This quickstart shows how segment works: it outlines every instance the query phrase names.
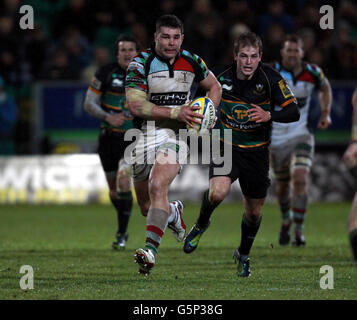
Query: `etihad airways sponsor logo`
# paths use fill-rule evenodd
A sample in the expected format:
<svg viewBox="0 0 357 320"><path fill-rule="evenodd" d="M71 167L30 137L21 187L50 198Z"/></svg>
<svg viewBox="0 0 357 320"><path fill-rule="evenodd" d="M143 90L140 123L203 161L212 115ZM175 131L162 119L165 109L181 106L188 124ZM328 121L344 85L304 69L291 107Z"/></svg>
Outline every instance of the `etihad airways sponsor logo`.
<svg viewBox="0 0 357 320"><path fill-rule="evenodd" d="M160 106L161 105L180 105L184 104L187 100L188 94L187 92L172 92L170 93L153 93L152 92L150 101L155 104Z"/></svg>

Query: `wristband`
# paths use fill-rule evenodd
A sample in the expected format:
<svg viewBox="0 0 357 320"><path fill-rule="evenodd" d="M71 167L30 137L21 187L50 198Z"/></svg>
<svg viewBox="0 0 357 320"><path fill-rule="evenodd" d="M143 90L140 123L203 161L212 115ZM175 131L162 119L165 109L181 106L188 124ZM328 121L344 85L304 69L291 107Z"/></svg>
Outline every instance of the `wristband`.
<svg viewBox="0 0 357 320"><path fill-rule="evenodd" d="M267 111L269 115L269 120L268 118L267 122L271 120L272 116L271 117L271 112L269 111Z"/></svg>
<svg viewBox="0 0 357 320"><path fill-rule="evenodd" d="M175 108L171 108L170 113L170 119L177 119L180 111L181 109L181 107L173 107Z"/></svg>

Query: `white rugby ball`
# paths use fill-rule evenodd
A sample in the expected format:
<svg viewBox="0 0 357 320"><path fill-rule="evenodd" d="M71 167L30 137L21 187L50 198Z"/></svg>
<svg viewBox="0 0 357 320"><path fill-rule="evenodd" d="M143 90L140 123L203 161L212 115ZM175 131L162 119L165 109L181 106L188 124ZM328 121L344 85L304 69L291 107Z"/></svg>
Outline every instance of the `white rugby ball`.
<svg viewBox="0 0 357 320"><path fill-rule="evenodd" d="M187 128L190 134L204 134L208 133L211 127L215 120L216 114L214 105L211 99L207 97L199 97L194 100L190 105L191 107L193 106L197 106L201 107L193 112L204 115L204 118L201 119L201 124L199 124L193 123L194 128L187 126ZM198 119L200 118L195 118Z"/></svg>

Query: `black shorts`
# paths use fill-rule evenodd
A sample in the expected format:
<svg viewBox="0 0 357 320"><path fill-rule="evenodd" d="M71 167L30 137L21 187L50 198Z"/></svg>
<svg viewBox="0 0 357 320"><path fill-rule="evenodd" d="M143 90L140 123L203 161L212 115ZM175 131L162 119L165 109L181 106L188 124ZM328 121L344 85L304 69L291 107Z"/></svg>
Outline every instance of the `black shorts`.
<svg viewBox="0 0 357 320"><path fill-rule="evenodd" d="M238 178L242 192L246 197L256 199L265 198L270 185L269 172L269 151L267 147L263 147L255 150L243 150L243 151L233 147L232 152L232 167L231 172L224 176L230 177L232 183ZM214 174L214 168L223 167L224 163L218 165L211 161L209 172L209 179L218 176L223 176Z"/></svg>
<svg viewBox="0 0 357 320"><path fill-rule="evenodd" d="M124 153L127 146L131 144L131 141L124 141L124 133L118 133L107 130L102 129L99 138L98 152L102 166L105 172L117 171L119 166L119 161L124 157Z"/></svg>

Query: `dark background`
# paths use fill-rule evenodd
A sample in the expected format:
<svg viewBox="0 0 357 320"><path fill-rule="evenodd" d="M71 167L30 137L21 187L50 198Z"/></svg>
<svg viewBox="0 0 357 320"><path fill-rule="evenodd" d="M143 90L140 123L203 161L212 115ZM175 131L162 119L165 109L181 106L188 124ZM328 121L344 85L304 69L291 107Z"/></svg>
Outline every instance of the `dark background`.
<svg viewBox="0 0 357 320"><path fill-rule="evenodd" d="M163 14L175 14L184 22L185 36L183 47L201 56L209 66L228 64L232 61L232 37L239 32L249 29L257 33L262 37L264 45L263 61L268 62L279 60L281 42L286 34L295 32L303 37L307 60L321 66L332 84L334 97L332 116L333 126L325 132L317 132L318 151L325 148L343 150L349 141L352 109L350 102L352 93L357 83L357 5L355 1L343 0L339 1L297 0L288 1L202 0L115 1L111 0L96 1L92 0L3 0L0 4L0 75L8 98L13 97L12 103L0 107L1 114L9 115L10 108L15 108L17 117L10 123L4 124L4 117L0 117L2 147L0 154L36 154L84 152L93 152L95 148L98 122L83 112L82 103L87 86L96 69L102 65L114 60L114 42L120 34L132 34L139 39L143 48L150 46L153 38L156 18ZM24 4L31 5L34 10L35 29L22 31L19 26L20 17L19 9ZM330 4L334 9L334 30L322 30L319 25L322 16L319 12L320 6ZM317 107L314 112L316 119L320 111Z"/></svg>

